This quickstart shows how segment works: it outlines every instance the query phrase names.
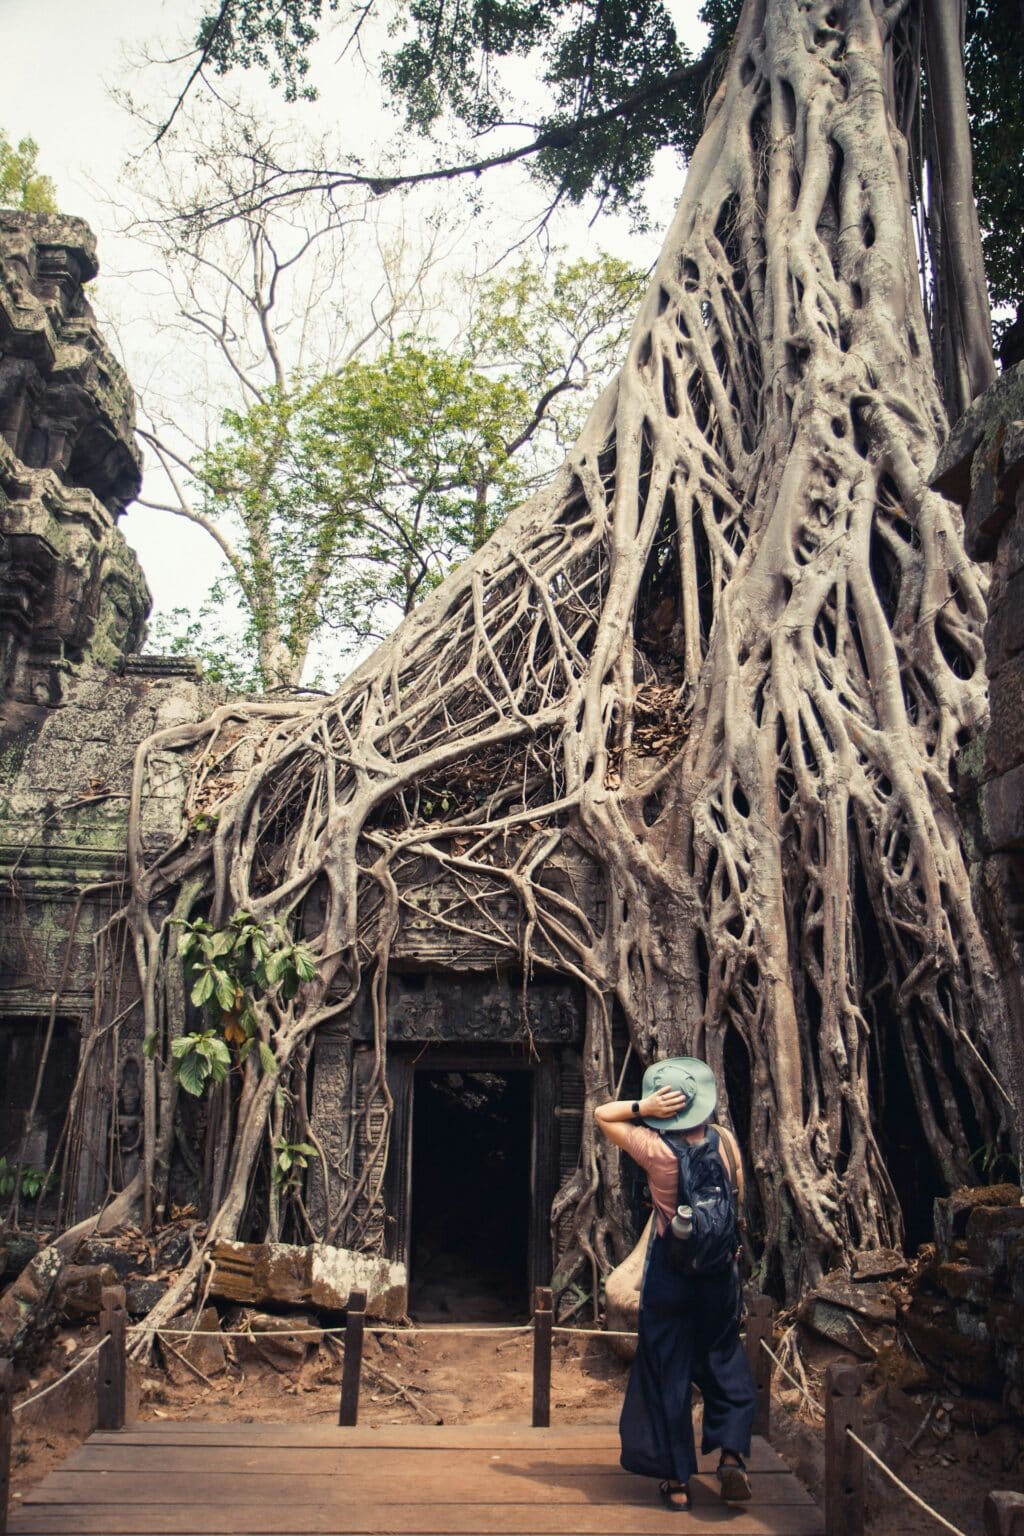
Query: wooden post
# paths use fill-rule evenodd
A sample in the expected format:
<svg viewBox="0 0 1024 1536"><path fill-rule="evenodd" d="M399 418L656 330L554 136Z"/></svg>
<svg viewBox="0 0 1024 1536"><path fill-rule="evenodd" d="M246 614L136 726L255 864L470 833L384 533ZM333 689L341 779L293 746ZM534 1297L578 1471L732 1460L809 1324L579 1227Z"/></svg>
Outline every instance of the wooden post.
<svg viewBox="0 0 1024 1536"><path fill-rule="evenodd" d="M535 1305L533 1335L533 1388L532 1427L548 1427L550 1423L550 1413L553 1315L552 1308L552 1290L548 1287L537 1287L535 1294Z"/></svg>
<svg viewBox="0 0 1024 1536"><path fill-rule="evenodd" d="M836 1363L827 1368L825 1394L825 1536L863 1536L865 1516L864 1503L865 1485L863 1452L849 1437L848 1430L863 1438L863 1404L861 1396L863 1368Z"/></svg>
<svg viewBox="0 0 1024 1536"><path fill-rule="evenodd" d="M344 1354L338 1424L342 1426L353 1426L357 1425L366 1306L366 1292L354 1289L350 1294L347 1309Z"/></svg>
<svg viewBox="0 0 1024 1536"><path fill-rule="evenodd" d="M985 1497L983 1514L985 1536L1024 1536L1024 1494L1016 1492L992 1491Z"/></svg>
<svg viewBox="0 0 1024 1536"><path fill-rule="evenodd" d="M11 1379L12 1373L11 1362L5 1359L0 1361L0 1536L6 1536L10 1493L10 1476L12 1429Z"/></svg>
<svg viewBox="0 0 1024 1536"><path fill-rule="evenodd" d="M97 1374L97 1428L103 1430L120 1430L125 1426L127 1365L126 1356L126 1322L125 1290L123 1286L103 1287L101 1294L100 1329L103 1336L103 1347L99 1355Z"/></svg>
<svg viewBox="0 0 1024 1536"><path fill-rule="evenodd" d="M762 1346L762 1341L770 1343L773 1329L774 1305L770 1297L757 1295L749 1300L746 1325L746 1352L756 1390L756 1405L752 1433L765 1438L770 1435L770 1413L773 1361Z"/></svg>

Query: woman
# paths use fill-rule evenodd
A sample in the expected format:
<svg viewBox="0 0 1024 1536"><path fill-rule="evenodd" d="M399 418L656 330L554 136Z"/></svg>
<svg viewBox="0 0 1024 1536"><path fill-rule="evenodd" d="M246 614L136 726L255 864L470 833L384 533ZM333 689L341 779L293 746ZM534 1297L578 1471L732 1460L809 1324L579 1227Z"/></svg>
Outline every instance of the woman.
<svg viewBox="0 0 1024 1536"><path fill-rule="evenodd" d="M655 1232L648 1253L641 1293L637 1349L620 1421L621 1463L627 1470L659 1478L662 1498L669 1508L680 1512L690 1509L689 1479L697 1469L692 1422L691 1388L696 1381L704 1400L702 1453L720 1449L718 1476L723 1500L750 1499L751 1492L743 1457L748 1455L755 1404L754 1382L739 1338L740 1288L736 1262L713 1274L684 1274L670 1264L670 1224L676 1212L679 1160L665 1138L694 1145L709 1138L725 1167L736 1200L742 1201L742 1164L735 1138L723 1127L708 1127L718 1099L714 1077L706 1063L695 1058L669 1058L653 1065L644 1074L641 1100L608 1102L596 1109L596 1122L607 1139L628 1153L646 1172L655 1213Z"/></svg>

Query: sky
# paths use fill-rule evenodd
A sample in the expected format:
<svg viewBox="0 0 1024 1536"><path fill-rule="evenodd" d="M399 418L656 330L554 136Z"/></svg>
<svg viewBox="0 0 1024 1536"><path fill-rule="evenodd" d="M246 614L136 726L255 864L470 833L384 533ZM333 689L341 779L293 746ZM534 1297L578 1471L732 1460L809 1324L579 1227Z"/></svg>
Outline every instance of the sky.
<svg viewBox="0 0 1024 1536"><path fill-rule="evenodd" d="M86 219L98 236L101 270L93 303L107 324L108 337L140 391L160 379L177 378L181 412L198 424L209 406L209 376L168 351L170 344L161 323L158 286L147 273L153 258L122 232L131 196L122 185L122 169L144 149L144 138L114 93L127 90L140 101L155 102L181 78L179 70L145 62L145 54L167 58L188 38L190 21L204 8L195 0L0 0L0 54L6 62L0 125L11 139L31 136L39 145L39 167L55 181L61 209ZM396 126L355 68L337 62L337 40L324 38L315 55L313 77L322 92L319 101L290 108L256 75L238 74L229 83L282 128L329 134L370 162ZM120 525L142 561L158 611L180 606L196 608L219 567L219 556L208 535L179 518L135 506ZM653 261L681 188L683 172L671 154L659 158L648 202L655 226L647 236L636 235L626 218L602 218L594 229L583 211L559 216L551 233L569 258L600 246L643 267ZM528 231L540 205L536 190L519 169L484 179L484 211L449 248L452 265L479 266L493 260ZM693 46L699 45L698 0L676 0L674 14L679 34ZM155 469L147 465L144 498L162 500ZM452 220L465 222L463 193L448 192Z"/></svg>

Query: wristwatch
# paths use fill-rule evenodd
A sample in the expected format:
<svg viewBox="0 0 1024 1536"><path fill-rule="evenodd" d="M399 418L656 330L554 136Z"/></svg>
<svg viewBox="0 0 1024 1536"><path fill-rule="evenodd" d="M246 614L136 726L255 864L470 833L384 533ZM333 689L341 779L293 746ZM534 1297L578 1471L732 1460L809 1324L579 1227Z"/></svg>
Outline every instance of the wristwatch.
<svg viewBox="0 0 1024 1536"><path fill-rule="evenodd" d="M631 1112L634 1118L640 1118L640 1105L639 1101L633 1101L631 1108Z"/></svg>

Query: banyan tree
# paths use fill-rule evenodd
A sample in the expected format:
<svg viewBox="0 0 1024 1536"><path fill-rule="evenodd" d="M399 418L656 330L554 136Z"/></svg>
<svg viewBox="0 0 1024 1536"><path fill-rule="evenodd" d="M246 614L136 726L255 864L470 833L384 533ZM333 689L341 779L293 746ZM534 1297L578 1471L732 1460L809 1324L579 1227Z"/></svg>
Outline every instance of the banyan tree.
<svg viewBox="0 0 1024 1536"><path fill-rule="evenodd" d="M145 743L135 767L127 921L153 1049L145 1092L145 1169L150 1215L163 1209L174 1139L173 1040L188 1028L179 923L201 917L218 933L244 912L280 947L301 940L314 964L251 991L249 1021L261 1048L247 1051L208 1135L209 1240L238 1233L267 1144L318 1144L304 1085L317 1032L362 1003L370 1008L375 1065L359 1111L368 1152L330 1221L361 1213L354 1240L372 1246L389 1143L388 980L392 952L406 926L485 935L494 966L518 978L526 1049L529 987L537 975L565 976L585 992L584 1091L589 1107L613 1091L612 1018L623 1020L636 1058L691 1051L741 1088L764 1279L790 1294L854 1251L900 1242L901 1212L877 1135L889 1064L901 1059L911 1126L947 1185L972 1179L974 1153L1013 1129L1002 1005L974 907L952 793L956 755L985 721L984 577L965 556L959 514L927 481L947 425L933 342L952 414L988 382L992 371L954 6L904 0L748 0L624 361L561 469L327 699L228 703L202 725L173 727ZM591 1286L632 1244L615 1149L599 1144L584 1113L581 1158L556 1194L550 1216L565 1236L558 1280ZM925 137L944 181L933 185L932 314L925 313L912 202ZM180 838L171 848L148 846L146 804L175 762L190 780ZM592 901L562 875L585 867Z"/></svg>

